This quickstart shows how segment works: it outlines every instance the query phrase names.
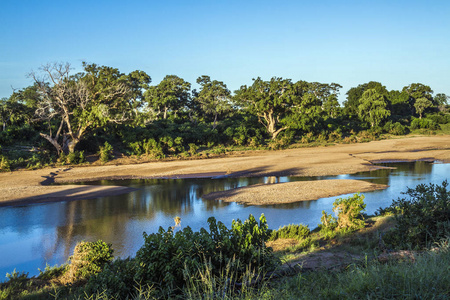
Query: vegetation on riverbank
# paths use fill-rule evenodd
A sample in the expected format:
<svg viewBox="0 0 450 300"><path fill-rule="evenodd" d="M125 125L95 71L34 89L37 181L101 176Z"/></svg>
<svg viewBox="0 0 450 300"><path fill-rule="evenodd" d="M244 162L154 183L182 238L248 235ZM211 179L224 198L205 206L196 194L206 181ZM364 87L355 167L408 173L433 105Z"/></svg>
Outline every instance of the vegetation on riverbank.
<svg viewBox="0 0 450 300"><path fill-rule="evenodd" d="M16 91L8 98L0 99L0 172L23 168L34 169L49 165L80 164L96 162L104 163L113 158L128 157L141 157L145 160L218 156L233 150L252 149L280 149L292 146L363 142L383 138L391 135L450 133L450 118L447 95L440 93L434 93L430 86L415 82L398 91L389 91L381 83L371 81L352 88L346 93L346 99L342 106L337 100L341 88L340 84L299 81L274 77L269 80L256 78L251 86L243 86L233 94L223 82L201 75L197 80L200 89L191 89L191 84L174 75L166 76L158 85L150 85L151 77L142 71L134 71L126 75L115 68L83 63L83 73L70 74L71 67L66 64L48 64L42 67L41 72L33 74L34 85Z"/></svg>
<svg viewBox="0 0 450 300"><path fill-rule="evenodd" d="M450 235L450 193L447 189L448 184L445 180L442 185L422 184L407 190L404 197L394 201L390 207L379 210L380 216L367 218L363 213L365 207L362 194L335 200L333 211L337 212L336 218L324 213L318 228L312 231L305 225L289 225L273 231L269 230L263 215L258 223L252 216L244 222L237 221L229 228L213 219L209 220L209 231L203 229L196 233L188 228L179 229L179 219L174 226L154 234L144 235L145 243L134 258L111 260L112 250L105 242L85 243L78 245L68 265L47 268L36 278L27 278L26 274L14 272L8 276L8 281L0 285L0 299L81 299L151 299L160 298L205 299L331 299L341 298L360 299L400 298L405 299L425 298L446 299L450 294L450 253L449 249Z"/></svg>

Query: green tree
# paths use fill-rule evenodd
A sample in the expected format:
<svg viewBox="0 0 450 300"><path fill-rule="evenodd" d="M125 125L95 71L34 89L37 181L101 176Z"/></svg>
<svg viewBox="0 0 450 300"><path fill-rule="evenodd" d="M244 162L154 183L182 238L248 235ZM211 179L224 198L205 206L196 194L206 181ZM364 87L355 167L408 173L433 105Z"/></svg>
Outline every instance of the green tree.
<svg viewBox="0 0 450 300"><path fill-rule="evenodd" d="M371 81L367 83L361 84L356 87L351 88L346 94L348 99L344 103L344 113L348 115L358 115L359 107L360 103L359 101L365 91L369 89L375 89L379 94L386 95L388 94L386 87L379 82Z"/></svg>
<svg viewBox="0 0 450 300"><path fill-rule="evenodd" d="M415 100L414 106L416 111L419 115L419 119L423 118L422 117L422 115L425 110L426 109L433 106L432 102L426 98L424 97L422 97Z"/></svg>
<svg viewBox="0 0 450 300"><path fill-rule="evenodd" d="M266 129L271 138L275 139L280 132L290 127L285 125L279 126L283 123L283 119L289 111L289 106L293 92L292 87L292 83L290 79L284 79L277 77L272 77L270 81L265 81L258 77L257 79L253 79L253 84L250 86L241 86L241 88L235 92L236 94L235 99L240 106L244 107L252 113L258 116L259 121Z"/></svg>
<svg viewBox="0 0 450 300"><path fill-rule="evenodd" d="M28 117L26 106L19 102L15 97L11 96L10 98L4 98L0 99L0 119L2 126L2 130L5 131L8 124L12 125L22 121L29 118Z"/></svg>
<svg viewBox="0 0 450 300"><path fill-rule="evenodd" d="M336 118L340 114L341 108L336 94L330 94L323 103L322 105L322 109L325 111L328 116L332 118Z"/></svg>
<svg viewBox="0 0 450 300"><path fill-rule="evenodd" d="M429 86L419 83L413 83L404 87L403 90L405 92L409 95L410 101L415 109L417 114L421 117L424 111L428 108L437 106L432 96L433 90ZM419 103L416 102L420 99ZM416 109L419 108L419 111Z"/></svg>
<svg viewBox="0 0 450 300"><path fill-rule="evenodd" d="M110 122L121 123L135 119L137 108L141 105L137 100L140 87L130 83L129 76L119 72L116 68L83 63L85 72L70 76L70 63L55 63L42 66L41 70L43 74L41 78L34 72L30 74L37 86L40 96L37 103L36 116L48 124L48 133L39 133L42 137L49 141L56 149L58 153L65 153L74 152L76 146L88 131L105 125Z"/></svg>
<svg viewBox="0 0 450 300"><path fill-rule="evenodd" d="M167 75L158 85L150 87L146 92L144 96L149 108L153 111L157 118L162 112L162 118L166 119L168 115L168 112L173 112L176 114L181 109L186 106L190 98L190 92L191 84L187 82L183 79L175 75Z"/></svg>
<svg viewBox="0 0 450 300"><path fill-rule="evenodd" d="M408 117L410 116L414 113L414 109L413 102L409 95L406 91L401 91L393 90L388 93L388 98L391 104L391 111L393 116L397 116L397 118Z"/></svg>
<svg viewBox="0 0 450 300"><path fill-rule="evenodd" d="M197 78L197 83L201 86L199 92L195 94L195 99L202 113L206 116L212 116L213 120L213 129L216 128L217 124L218 117L232 110L231 99L231 93L224 82L215 80L211 81L209 76L204 75Z"/></svg>
<svg viewBox="0 0 450 300"><path fill-rule="evenodd" d="M390 111L386 109L387 105L387 100L385 95L381 94L375 89L369 89L364 92L360 99L360 103L358 107L358 115L360 119L369 123L372 128L376 127L385 119L390 116Z"/></svg>
<svg viewBox="0 0 450 300"><path fill-rule="evenodd" d="M439 93L435 95L434 100L437 104L437 105L442 106L448 105L448 102L449 96L443 93Z"/></svg>

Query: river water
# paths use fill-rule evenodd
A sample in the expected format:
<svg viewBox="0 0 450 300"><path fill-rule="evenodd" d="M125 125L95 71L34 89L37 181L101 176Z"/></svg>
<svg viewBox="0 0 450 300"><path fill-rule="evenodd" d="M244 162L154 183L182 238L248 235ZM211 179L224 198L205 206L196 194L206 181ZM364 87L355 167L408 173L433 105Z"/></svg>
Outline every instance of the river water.
<svg viewBox="0 0 450 300"><path fill-rule="evenodd" d="M175 224L173 219L177 216L181 217L181 227L190 226L194 231L207 226L207 219L212 216L221 221L229 228L233 219L245 219L252 213L257 219L264 212L270 228L274 229L292 223L303 223L314 229L320 221L322 209L331 212L333 200L346 195L284 205L254 206L203 200L202 195L212 192L260 183L271 183L304 180L333 179L359 179L389 185L387 189L364 193L367 213L372 214L380 207L387 207L405 191L407 187L414 187L420 183L431 183L440 184L450 175L450 164L420 162L385 164L396 169L385 169L349 175L318 177L289 177L237 178L203 179L163 179L90 182L90 184L126 185L138 189L132 193L77 201L5 207L0 207L0 282L5 274L14 270L29 272L30 276L39 274L38 268L43 270L47 264L52 265L64 263L71 254L76 243L82 240L93 241L100 239L108 243L112 243L116 256L124 257L133 256L143 243L142 232L155 233L161 225L165 229Z"/></svg>

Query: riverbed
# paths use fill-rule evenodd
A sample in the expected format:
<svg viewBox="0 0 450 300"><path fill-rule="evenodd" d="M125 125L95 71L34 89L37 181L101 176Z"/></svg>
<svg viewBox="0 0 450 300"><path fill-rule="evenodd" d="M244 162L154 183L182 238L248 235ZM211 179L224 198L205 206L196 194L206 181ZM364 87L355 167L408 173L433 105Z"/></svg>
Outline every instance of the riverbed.
<svg viewBox="0 0 450 300"><path fill-rule="evenodd" d="M94 185L120 185L134 188L134 192L118 195L89 199L6 207L0 207L0 274L5 274L15 269L34 275L47 264L51 265L64 263L71 254L76 243L82 240L93 241L99 239L112 243L116 256L122 257L133 256L143 243L142 232L151 233L157 231L160 225L164 228L175 225L173 219L178 215L181 219L181 227L189 226L195 230L207 226L207 219L212 216L223 222L229 227L233 219L246 219L250 213L258 217L264 212L270 228L276 229L280 226L292 223L303 223L313 229L319 223L322 210L330 212L335 199L346 195L279 205L255 206L212 200L205 200L201 197L208 193L262 183L269 184L306 180L339 179L356 179L389 186L387 189L364 193L368 214L373 214L378 208L387 206L409 187L414 187L420 183L433 183L440 184L450 175L450 164L419 162L384 165L393 168L383 169L349 175L302 177L279 176L238 178L164 179L130 180L88 182Z"/></svg>

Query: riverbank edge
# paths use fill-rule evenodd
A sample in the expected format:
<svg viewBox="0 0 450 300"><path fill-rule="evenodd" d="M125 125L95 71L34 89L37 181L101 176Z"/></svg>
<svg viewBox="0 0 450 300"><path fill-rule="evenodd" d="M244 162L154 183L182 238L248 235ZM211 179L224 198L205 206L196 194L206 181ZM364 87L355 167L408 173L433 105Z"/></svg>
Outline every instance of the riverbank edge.
<svg viewBox="0 0 450 300"><path fill-rule="evenodd" d="M26 205L36 203L80 200L131 192L131 188L114 186L70 185L68 183L103 180L126 179L171 179L194 178L244 177L283 176L328 176L344 174L351 174L384 168L373 163L389 162L438 161L450 162L450 136L430 136L385 140L359 144L341 144L325 147L300 148L276 151L252 152L248 155L198 160L144 163L144 164L73 167L44 169L32 171L17 171L0 174L0 182L5 181L5 186L0 188L0 206ZM48 185L52 183L65 185Z"/></svg>

